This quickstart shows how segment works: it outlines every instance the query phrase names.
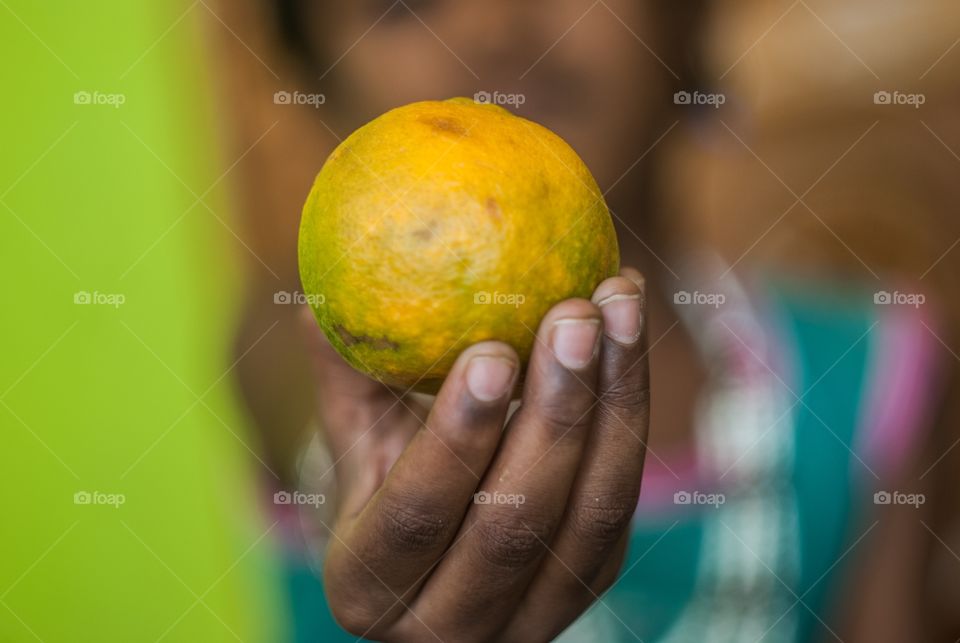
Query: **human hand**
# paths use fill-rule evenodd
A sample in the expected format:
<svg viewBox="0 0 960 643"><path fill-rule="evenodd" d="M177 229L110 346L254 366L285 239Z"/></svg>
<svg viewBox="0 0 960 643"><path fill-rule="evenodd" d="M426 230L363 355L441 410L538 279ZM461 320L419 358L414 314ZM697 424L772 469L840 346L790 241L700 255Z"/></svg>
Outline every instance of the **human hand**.
<svg viewBox="0 0 960 643"><path fill-rule="evenodd" d="M640 486L649 418L649 387L641 275L626 268L598 286L591 300L571 299L555 305L542 320L524 382L521 407L503 428L519 368L515 351L502 342L487 341L463 350L429 409L350 368L325 341L311 318L310 322L319 380L320 421L335 464L338 490L337 514L325 560L324 579L327 599L338 622L354 635L382 640L543 641L559 635L614 581L621 565Z"/></svg>

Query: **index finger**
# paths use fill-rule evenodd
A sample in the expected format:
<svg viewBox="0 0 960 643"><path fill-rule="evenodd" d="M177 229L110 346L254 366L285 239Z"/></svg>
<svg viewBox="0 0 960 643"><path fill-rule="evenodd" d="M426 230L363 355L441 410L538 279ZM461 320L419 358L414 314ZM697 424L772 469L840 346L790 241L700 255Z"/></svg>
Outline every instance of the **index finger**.
<svg viewBox="0 0 960 643"><path fill-rule="evenodd" d="M519 368L518 358L512 348L500 342L482 342L463 351L445 381L425 425L418 431L389 473L383 485L354 520L341 523L328 551L325 574L332 610L347 631L380 638L406 608L406 603L450 544L458 530L472 496L497 447Z"/></svg>

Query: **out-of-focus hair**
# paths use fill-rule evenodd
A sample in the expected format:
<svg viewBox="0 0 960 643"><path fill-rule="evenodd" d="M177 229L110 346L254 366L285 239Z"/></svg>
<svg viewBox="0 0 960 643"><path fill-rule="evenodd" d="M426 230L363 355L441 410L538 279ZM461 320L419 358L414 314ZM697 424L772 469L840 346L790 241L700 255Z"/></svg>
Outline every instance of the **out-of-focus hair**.
<svg viewBox="0 0 960 643"><path fill-rule="evenodd" d="M663 35L662 42L669 45L662 53L686 85L699 75L701 55L700 48L700 29L707 4L706 0L688 0L676 3L652 2L650 8L660 26L659 30ZM266 6L273 20L275 34L282 47L294 60L300 71L314 78L329 54L324 49L323 43L315 42L305 24L308 3L303 0L266 0Z"/></svg>

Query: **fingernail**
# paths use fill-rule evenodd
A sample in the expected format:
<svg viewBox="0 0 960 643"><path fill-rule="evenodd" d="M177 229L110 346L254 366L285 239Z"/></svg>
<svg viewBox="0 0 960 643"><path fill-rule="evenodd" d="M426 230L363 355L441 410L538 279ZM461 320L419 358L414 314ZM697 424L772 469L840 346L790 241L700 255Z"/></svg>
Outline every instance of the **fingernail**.
<svg viewBox="0 0 960 643"><path fill-rule="evenodd" d="M513 383L516 365L513 361L504 357L483 355L479 355L471 358L467 366L466 379L467 387L473 397L481 401L488 402L501 398L508 392Z"/></svg>
<svg viewBox="0 0 960 643"><path fill-rule="evenodd" d="M551 339L553 352L560 363L568 369L578 369L587 365L593 358L597 350L597 341L599 334L600 319L590 318L572 319L571 318L555 320Z"/></svg>
<svg viewBox="0 0 960 643"><path fill-rule="evenodd" d="M598 302L603 316L605 334L621 344L633 344L640 336L640 294L613 294Z"/></svg>
<svg viewBox="0 0 960 643"><path fill-rule="evenodd" d="M631 281L637 286L641 293L645 293L645 277L640 273L632 269L625 271L622 275Z"/></svg>

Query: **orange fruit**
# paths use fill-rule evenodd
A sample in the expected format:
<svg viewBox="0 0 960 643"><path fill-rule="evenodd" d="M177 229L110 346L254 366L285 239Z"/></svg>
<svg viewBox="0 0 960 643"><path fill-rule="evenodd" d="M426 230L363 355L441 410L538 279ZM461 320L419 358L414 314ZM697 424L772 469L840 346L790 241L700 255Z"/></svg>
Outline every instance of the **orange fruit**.
<svg viewBox="0 0 960 643"><path fill-rule="evenodd" d="M572 148L550 130L493 105L458 98L414 103L391 110L356 130L332 152L317 176L303 209L299 236L299 262L302 285L321 328L339 353L354 367L390 385L435 393L460 351L475 342L494 339L512 344L524 362L529 356L540 319L554 303L573 297L589 297L598 283L618 271L619 253L612 220L595 180Z"/></svg>

